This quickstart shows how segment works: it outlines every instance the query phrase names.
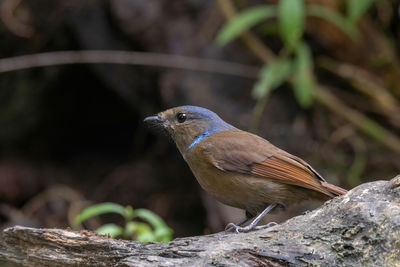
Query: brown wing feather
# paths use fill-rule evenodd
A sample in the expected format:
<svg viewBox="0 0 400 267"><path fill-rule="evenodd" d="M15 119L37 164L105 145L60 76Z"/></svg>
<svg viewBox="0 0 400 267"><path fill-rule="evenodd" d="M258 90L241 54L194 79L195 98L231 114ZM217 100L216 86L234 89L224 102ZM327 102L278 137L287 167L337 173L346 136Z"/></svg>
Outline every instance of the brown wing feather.
<svg viewBox="0 0 400 267"><path fill-rule="evenodd" d="M306 188L317 191L332 197L334 196L324 187L322 185L321 181L317 178L313 172L304 165L290 158L277 154L273 156L268 158L261 162L253 164L253 168L251 173L263 177L276 180L283 183L294 185Z"/></svg>
<svg viewBox="0 0 400 267"><path fill-rule="evenodd" d="M277 182L303 187L320 192L330 197L343 194L347 191L328 183L308 164L299 158L288 153L274 146L264 139L260 137L244 131L236 130L238 131L229 131L217 133L212 136L209 141L200 143L206 154L214 165L218 168L225 171L234 171L253 175L273 180Z"/></svg>

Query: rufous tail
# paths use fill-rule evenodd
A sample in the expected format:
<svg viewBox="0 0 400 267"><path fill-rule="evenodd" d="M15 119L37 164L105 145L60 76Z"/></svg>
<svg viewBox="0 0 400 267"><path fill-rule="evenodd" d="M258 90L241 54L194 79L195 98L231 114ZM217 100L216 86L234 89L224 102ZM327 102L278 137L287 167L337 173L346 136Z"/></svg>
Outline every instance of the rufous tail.
<svg viewBox="0 0 400 267"><path fill-rule="evenodd" d="M326 182L321 182L322 186L328 190L331 193L338 196L346 194L348 191L342 188Z"/></svg>

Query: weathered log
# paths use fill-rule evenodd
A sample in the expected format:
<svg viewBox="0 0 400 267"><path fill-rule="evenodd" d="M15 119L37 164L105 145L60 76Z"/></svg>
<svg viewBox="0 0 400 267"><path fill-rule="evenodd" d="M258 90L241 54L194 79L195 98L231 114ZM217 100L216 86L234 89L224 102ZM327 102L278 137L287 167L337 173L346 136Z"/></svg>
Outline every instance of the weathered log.
<svg viewBox="0 0 400 267"><path fill-rule="evenodd" d="M389 181L379 181L363 184L355 188L345 195L326 202L322 207L303 215L295 217L281 224L268 229L245 233L220 233L204 236L181 238L165 243L145 243L112 239L86 231L76 231L56 229L39 229L17 226L5 229L2 233L0 244L0 266L7 266L191 266L289 266L293 265L300 266L400 266L400 175Z"/></svg>

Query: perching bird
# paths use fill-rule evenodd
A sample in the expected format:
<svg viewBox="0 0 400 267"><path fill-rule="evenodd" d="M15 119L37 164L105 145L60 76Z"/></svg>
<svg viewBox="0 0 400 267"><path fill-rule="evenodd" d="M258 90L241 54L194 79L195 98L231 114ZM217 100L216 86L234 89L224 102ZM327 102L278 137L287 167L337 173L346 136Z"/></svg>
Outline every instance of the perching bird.
<svg viewBox="0 0 400 267"><path fill-rule="evenodd" d="M171 135L183 157L189 166L202 188L222 203L245 210L247 216L237 224L229 223L226 229L244 232L268 227L272 224L257 226L258 222L269 212L279 207L284 208L307 199L326 200L347 193L344 189L328 183L305 161L278 148L259 136L238 129L222 120L218 115L207 109L194 106L182 106L169 109L159 113L155 116L148 117L143 121L161 126ZM244 227L240 226L259 214L250 224Z"/></svg>

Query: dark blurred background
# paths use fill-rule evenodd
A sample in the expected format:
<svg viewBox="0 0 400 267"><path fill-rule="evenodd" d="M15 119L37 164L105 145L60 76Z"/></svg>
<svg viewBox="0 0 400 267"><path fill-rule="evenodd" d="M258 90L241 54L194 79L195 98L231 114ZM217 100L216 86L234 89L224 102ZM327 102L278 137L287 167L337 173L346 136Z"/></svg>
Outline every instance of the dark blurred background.
<svg viewBox="0 0 400 267"><path fill-rule="evenodd" d="M0 228L16 224L37 227L69 227L74 216L86 205L107 201L149 209L161 216L175 232L174 237L203 234L221 230L226 223L242 216L242 212L219 204L203 192L171 140L148 129L142 119L170 107L189 104L206 107L218 113L223 119L247 131L255 115L254 107L261 102L252 97L252 89L256 80L244 77L164 67L100 64L77 64L24 69L0 73ZM269 95L255 131L276 145L306 160L329 181L349 189L361 183L379 179L389 179L400 172L400 127L399 2L387 0L373 2L356 23L359 36L354 40L330 22L319 18L307 18L303 39L310 47L313 57L315 78L334 99L327 101L317 95L309 108L303 108L296 100L290 83L284 83ZM68 50L119 50L182 55L205 59L215 59L259 67L265 64L249 45L245 35L224 46L216 45L215 38L226 20L230 6L240 11L257 4L275 4L279 1L119 0L63 1L58 0L0 0L0 58L45 52ZM269 51L278 55L283 45L271 22L252 27L252 35ZM305 3L321 5L345 14L344 1L328 0L313 0ZM118 222L122 218L110 216L100 220ZM356 125L360 118L366 119L365 125ZM97 221L91 227L101 225L104 221Z"/></svg>

